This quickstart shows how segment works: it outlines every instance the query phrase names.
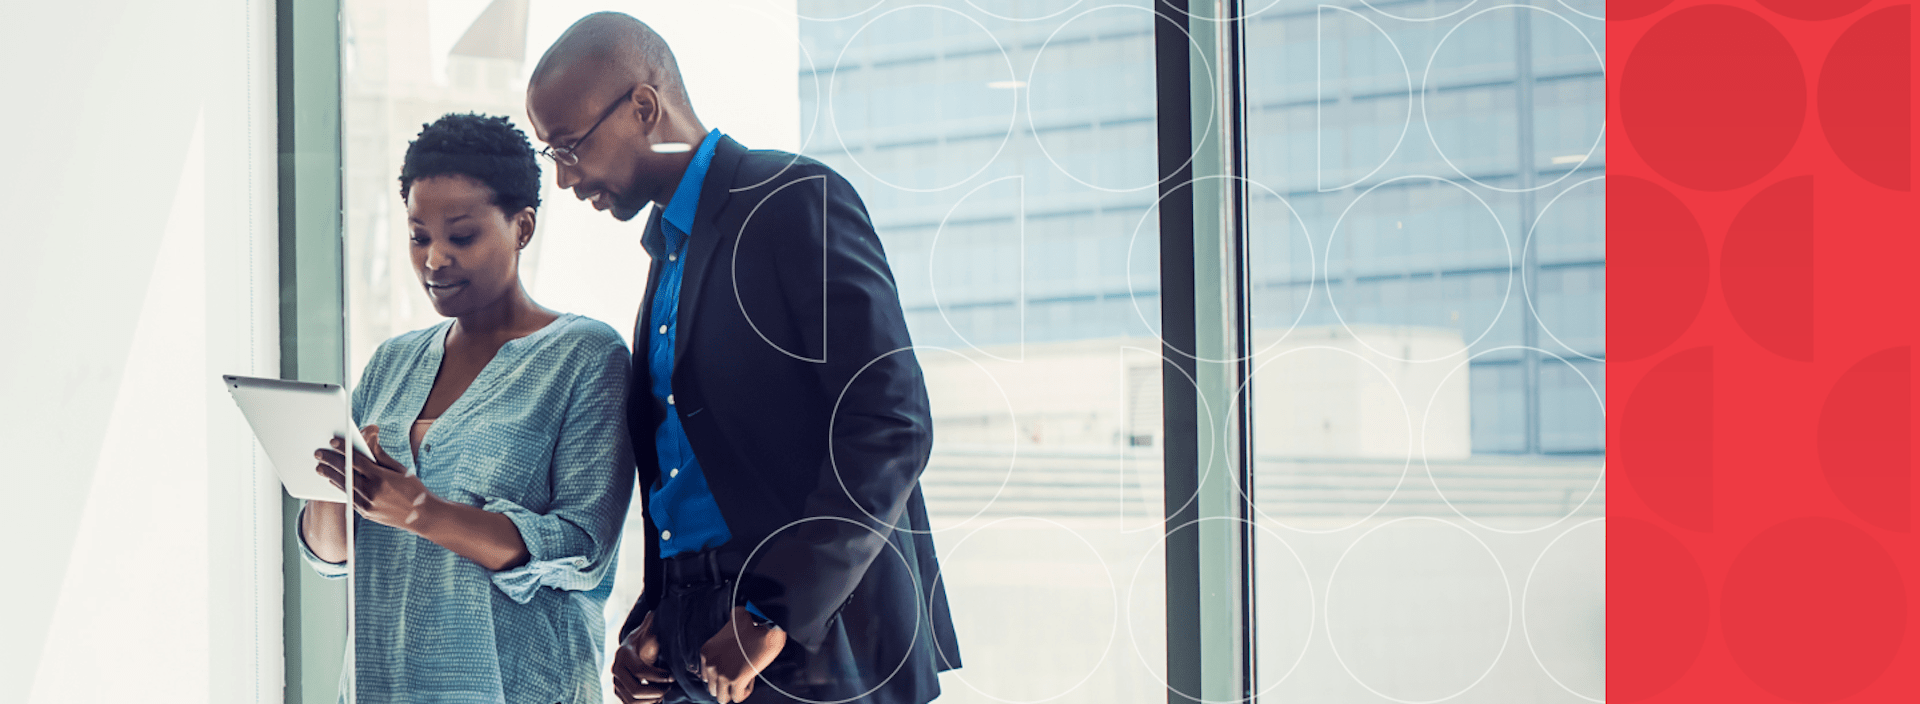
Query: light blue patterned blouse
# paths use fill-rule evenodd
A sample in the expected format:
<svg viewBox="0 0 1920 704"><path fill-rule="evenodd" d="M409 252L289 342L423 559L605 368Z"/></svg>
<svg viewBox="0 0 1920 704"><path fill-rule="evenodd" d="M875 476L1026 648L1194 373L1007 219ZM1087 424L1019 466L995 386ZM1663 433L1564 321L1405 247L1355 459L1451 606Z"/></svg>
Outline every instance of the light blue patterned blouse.
<svg viewBox="0 0 1920 704"><path fill-rule="evenodd" d="M636 476L624 410L631 360L625 344L611 327L589 318L567 314L531 335L507 342L458 400L435 421L423 437L416 466L407 430L423 408L439 369L452 320L390 339L378 348L351 397L357 424L378 424L384 451L413 469L433 493L442 498L504 514L517 526L531 557L525 565L496 573L414 534L357 517L355 591L358 700L361 704L524 704L599 702L604 603L614 580L618 539ZM305 558L324 577L343 578L346 566L320 560L302 541Z"/></svg>

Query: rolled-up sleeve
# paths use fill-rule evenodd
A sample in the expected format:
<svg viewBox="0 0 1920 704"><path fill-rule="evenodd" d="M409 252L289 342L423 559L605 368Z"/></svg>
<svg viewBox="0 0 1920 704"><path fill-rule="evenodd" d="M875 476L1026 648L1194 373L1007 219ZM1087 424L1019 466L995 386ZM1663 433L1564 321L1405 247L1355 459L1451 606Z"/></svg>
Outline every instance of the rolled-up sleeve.
<svg viewBox="0 0 1920 704"><path fill-rule="evenodd" d="M524 565L493 573L492 582L504 594L518 603L529 603L540 587L579 591L590 590L600 585L615 559L619 535L631 497L635 477L632 452L626 429L625 403L631 364L627 349L616 341L582 363L588 365L571 387L551 465L553 500L544 514L503 498L488 498L481 508L507 516L517 528L530 556Z"/></svg>
<svg viewBox="0 0 1920 704"><path fill-rule="evenodd" d="M312 502L303 500L301 510L295 521L297 542L300 548L302 556L317 574L326 579L344 579L348 573L348 567L345 562L337 563L327 561L319 557L307 543L303 530L299 530L298 526L304 525L304 515Z"/></svg>

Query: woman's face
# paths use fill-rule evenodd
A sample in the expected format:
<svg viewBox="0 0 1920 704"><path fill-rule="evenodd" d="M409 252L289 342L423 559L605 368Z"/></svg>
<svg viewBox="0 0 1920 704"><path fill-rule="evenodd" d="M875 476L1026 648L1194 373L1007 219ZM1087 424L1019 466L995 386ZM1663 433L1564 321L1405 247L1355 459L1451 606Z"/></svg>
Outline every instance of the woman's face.
<svg viewBox="0 0 1920 704"><path fill-rule="evenodd" d="M434 309L443 316L460 317L493 305L518 287L519 252L533 232L534 212L530 207L509 215L492 202L492 190L469 176L448 175L417 179L412 183L407 201L412 265Z"/></svg>

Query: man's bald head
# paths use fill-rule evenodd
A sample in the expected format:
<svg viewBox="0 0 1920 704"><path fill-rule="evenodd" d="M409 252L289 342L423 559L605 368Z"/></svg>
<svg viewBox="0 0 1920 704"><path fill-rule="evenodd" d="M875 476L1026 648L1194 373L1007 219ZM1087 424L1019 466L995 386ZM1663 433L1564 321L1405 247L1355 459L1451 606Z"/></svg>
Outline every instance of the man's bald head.
<svg viewBox="0 0 1920 704"><path fill-rule="evenodd" d="M691 104L676 60L666 41L648 25L627 14L615 12L598 12L582 18L569 27L544 54L533 70L529 83L530 93L539 91L542 85L557 79L576 86L586 83L606 92L624 90L636 85L653 85L660 91L662 99L691 114Z"/></svg>
<svg viewBox="0 0 1920 704"><path fill-rule="evenodd" d="M649 202L664 203L673 192L691 160L690 148L709 135L692 109L675 59L666 42L647 25L626 14L603 12L586 16L567 29L537 63L527 89L527 117L536 137L554 148L556 184L623 221L636 216Z"/></svg>

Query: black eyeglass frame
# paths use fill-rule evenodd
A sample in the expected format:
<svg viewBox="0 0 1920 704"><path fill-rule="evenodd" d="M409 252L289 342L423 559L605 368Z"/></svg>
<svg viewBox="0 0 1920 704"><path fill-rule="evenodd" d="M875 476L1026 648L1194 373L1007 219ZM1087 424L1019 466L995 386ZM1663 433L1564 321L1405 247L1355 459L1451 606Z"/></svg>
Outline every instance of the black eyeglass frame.
<svg viewBox="0 0 1920 704"><path fill-rule="evenodd" d="M633 91L629 90L608 107L599 118L581 137L573 141L570 145L561 147L549 146L540 150L539 154L548 158L561 165L572 166L579 164L579 155L577 151L607 118L611 116L620 105L628 101Z"/></svg>

